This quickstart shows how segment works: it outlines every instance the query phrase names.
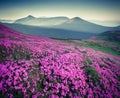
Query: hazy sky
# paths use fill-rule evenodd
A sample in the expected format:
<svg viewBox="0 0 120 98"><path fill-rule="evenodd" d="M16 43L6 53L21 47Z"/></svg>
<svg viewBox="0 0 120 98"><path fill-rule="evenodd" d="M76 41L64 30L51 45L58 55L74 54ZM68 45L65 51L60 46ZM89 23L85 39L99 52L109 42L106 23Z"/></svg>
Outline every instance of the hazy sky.
<svg viewBox="0 0 120 98"><path fill-rule="evenodd" d="M120 0L0 0L0 19L16 19L27 16L28 15L32 15L36 17L46 16L47 17L62 16L75 17L75 16L80 17L87 20L100 20L104 21L105 20L117 21L119 20L120 22Z"/></svg>

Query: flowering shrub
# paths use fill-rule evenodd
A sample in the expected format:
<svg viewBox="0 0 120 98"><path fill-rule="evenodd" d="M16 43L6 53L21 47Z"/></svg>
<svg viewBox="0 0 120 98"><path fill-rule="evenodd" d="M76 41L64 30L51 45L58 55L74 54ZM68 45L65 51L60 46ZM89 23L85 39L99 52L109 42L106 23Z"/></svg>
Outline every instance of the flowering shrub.
<svg viewBox="0 0 120 98"><path fill-rule="evenodd" d="M59 41L54 40L47 38L29 35L25 35L10 29L1 25L0 26L0 40L0 98L56 98L110 98L119 98L120 96L119 92L120 90L120 58L98 51L88 48L80 46L75 47L74 45L70 45L66 43Z"/></svg>

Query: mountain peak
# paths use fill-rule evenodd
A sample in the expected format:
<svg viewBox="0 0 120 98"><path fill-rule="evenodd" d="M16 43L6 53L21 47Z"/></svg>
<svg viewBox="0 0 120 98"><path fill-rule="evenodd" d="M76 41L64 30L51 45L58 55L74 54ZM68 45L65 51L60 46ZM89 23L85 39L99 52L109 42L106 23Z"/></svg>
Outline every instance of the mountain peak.
<svg viewBox="0 0 120 98"><path fill-rule="evenodd" d="M82 18L79 17L75 17L71 19L78 20Z"/></svg>
<svg viewBox="0 0 120 98"><path fill-rule="evenodd" d="M27 18L36 18L34 16L30 15L28 15Z"/></svg>
<svg viewBox="0 0 120 98"><path fill-rule="evenodd" d="M85 21L81 18L79 17L75 17L70 20L77 21Z"/></svg>

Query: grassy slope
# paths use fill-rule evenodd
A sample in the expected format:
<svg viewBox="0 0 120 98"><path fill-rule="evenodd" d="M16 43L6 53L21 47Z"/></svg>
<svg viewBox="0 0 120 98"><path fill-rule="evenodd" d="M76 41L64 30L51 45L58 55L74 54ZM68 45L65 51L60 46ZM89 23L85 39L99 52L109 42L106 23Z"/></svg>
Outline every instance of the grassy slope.
<svg viewBox="0 0 120 98"><path fill-rule="evenodd" d="M110 47L102 45L98 44L100 43L90 42L85 42L83 45L83 46L92 48L92 49L101 51L102 52L103 52L117 56L120 56L120 52L116 51ZM120 46L120 44L117 44L113 42L112 43L114 43L115 46L116 44L119 48ZM111 43L112 42L107 42L109 43L107 44Z"/></svg>
<svg viewBox="0 0 120 98"><path fill-rule="evenodd" d="M111 54L115 56L120 56L120 47L119 49L120 45L120 42L103 41L103 39L101 44L100 42L96 40L92 41L86 40L76 40L78 41L72 40L61 40L61 41L73 44L76 46L82 46L94 49L95 50L96 50L106 53Z"/></svg>

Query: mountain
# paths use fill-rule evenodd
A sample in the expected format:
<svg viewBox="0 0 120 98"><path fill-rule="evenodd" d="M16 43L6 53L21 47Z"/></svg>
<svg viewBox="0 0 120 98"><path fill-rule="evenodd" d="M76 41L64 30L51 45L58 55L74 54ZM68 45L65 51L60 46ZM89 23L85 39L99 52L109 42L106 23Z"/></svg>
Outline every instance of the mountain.
<svg viewBox="0 0 120 98"><path fill-rule="evenodd" d="M65 39L79 39L88 38L92 36L94 36L97 34L82 32L69 30L61 29L54 28L50 28L35 26L26 25L18 24L11 24L5 23L7 24L3 24L13 29L21 32L25 34L29 34L43 36L54 38Z"/></svg>
<svg viewBox="0 0 120 98"><path fill-rule="evenodd" d="M87 21L78 17L73 17L75 18L70 19L66 17L51 17L49 18L45 17L41 18L43 17L38 18L34 17L30 15L28 16L27 17L16 20L14 23L21 24L36 26L49 27L53 28L64 29L69 30L82 32L93 33L99 33L104 32L109 30L113 30L113 29L117 30L119 28L113 27L109 27L103 26L93 23Z"/></svg>
<svg viewBox="0 0 120 98"><path fill-rule="evenodd" d="M102 20L104 21L100 20L102 21L98 20L91 20L89 21L100 25L112 27L115 27L120 25L120 20L115 20L117 21L113 20L115 21L111 20Z"/></svg>
<svg viewBox="0 0 120 98"><path fill-rule="evenodd" d="M60 24L68 20L68 18L66 17L54 17L48 18L46 17L36 18L30 15L24 18L19 19L14 22L15 23L28 25L41 26L52 26Z"/></svg>
<svg viewBox="0 0 120 98"><path fill-rule="evenodd" d="M13 23L25 24L26 24L30 21L34 20L36 18L30 15L28 16L17 20Z"/></svg>
<svg viewBox="0 0 120 98"><path fill-rule="evenodd" d="M74 17L76 18L73 18L59 25L55 26L56 28L60 28L70 30L72 30L84 32L99 33L104 32L115 28L109 27L107 27L95 24L82 19L78 17Z"/></svg>
<svg viewBox="0 0 120 98"><path fill-rule="evenodd" d="M114 27L109 27L96 24L85 20L78 17L75 17L71 19L67 17L62 16L56 17L41 17L37 18L31 15L26 16L28 17L21 18L14 21L13 24L18 24L25 25L34 26L45 27L53 29L62 29L71 31L80 32L93 33L97 34L108 31L113 30L120 30L120 26ZM6 22L4 19L5 23L8 22L8 23L10 22L6 20ZM21 32L26 32L24 31L23 31ZM4 23L3 20L2 22Z"/></svg>
<svg viewBox="0 0 120 98"><path fill-rule="evenodd" d="M62 41L39 36L28 35L20 33L5 26L0 24L0 98L120 98L120 93L119 95L120 89L119 87L120 83L120 57L111 55L91 48L76 45Z"/></svg>
<svg viewBox="0 0 120 98"><path fill-rule="evenodd" d="M0 22L5 23L14 23L14 20L10 20L0 19Z"/></svg>
<svg viewBox="0 0 120 98"><path fill-rule="evenodd" d="M93 33L99 33L111 30L120 30L120 28L116 27L108 27L95 24L82 19L78 17L73 17L75 18L70 19L66 17L60 16L62 17L49 17L51 18L43 17L37 18L31 15L28 15L28 16L17 20L13 23L17 24L21 24L35 26L49 27L53 28L64 29L69 30L82 32ZM6 20L7 21L4 20L5 24L6 22L10 22Z"/></svg>

